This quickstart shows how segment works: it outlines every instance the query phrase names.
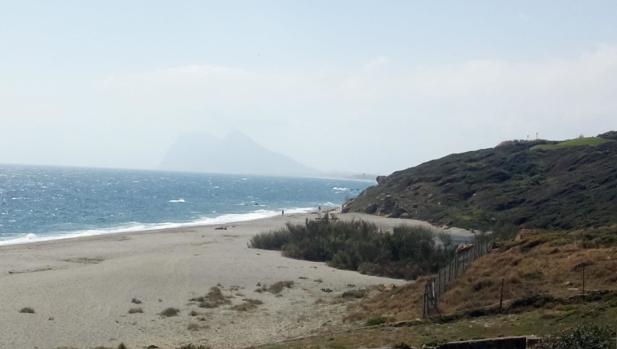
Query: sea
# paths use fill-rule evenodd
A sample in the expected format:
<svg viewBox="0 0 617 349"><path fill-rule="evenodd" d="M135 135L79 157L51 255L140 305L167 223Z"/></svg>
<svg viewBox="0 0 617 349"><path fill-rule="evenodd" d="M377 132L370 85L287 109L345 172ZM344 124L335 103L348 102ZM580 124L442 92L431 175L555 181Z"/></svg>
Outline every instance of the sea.
<svg viewBox="0 0 617 349"><path fill-rule="evenodd" d="M164 172L154 171L0 165L0 245L16 244L73 237L202 225L238 222L280 215L283 209L287 214L312 211L318 207L336 207L374 183L365 181L334 179L303 178Z"/></svg>

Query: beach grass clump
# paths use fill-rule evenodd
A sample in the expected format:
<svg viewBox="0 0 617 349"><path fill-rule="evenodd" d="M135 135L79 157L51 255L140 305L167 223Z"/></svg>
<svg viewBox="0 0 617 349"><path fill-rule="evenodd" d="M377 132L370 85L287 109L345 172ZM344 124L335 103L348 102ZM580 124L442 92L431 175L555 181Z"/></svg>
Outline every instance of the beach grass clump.
<svg viewBox="0 0 617 349"><path fill-rule="evenodd" d="M376 326L381 325L387 322L388 319L384 317L380 316L375 317L370 318L366 321L366 325L369 326Z"/></svg>
<svg viewBox="0 0 617 349"><path fill-rule="evenodd" d="M143 313L143 309L140 307L137 307L129 309L128 313L131 314L136 314Z"/></svg>
<svg viewBox="0 0 617 349"><path fill-rule="evenodd" d="M20 313L30 314L34 314L35 312L35 310L33 308L29 307L25 307L19 310Z"/></svg>
<svg viewBox="0 0 617 349"><path fill-rule="evenodd" d="M344 292L341 296L342 298L347 299L358 299L366 297L369 293L367 289L355 289L353 290L349 290Z"/></svg>
<svg viewBox="0 0 617 349"><path fill-rule="evenodd" d="M210 349L210 347L209 346L201 345L196 346L196 345L191 344L187 344L177 348L178 349Z"/></svg>
<svg viewBox="0 0 617 349"><path fill-rule="evenodd" d="M136 304L142 304L142 301L136 298L132 298L131 303Z"/></svg>
<svg viewBox="0 0 617 349"><path fill-rule="evenodd" d="M259 305L263 304L264 303L260 300L254 299L250 299L246 298L248 299L243 299L243 303L232 306L231 309L237 311L248 311L256 309Z"/></svg>
<svg viewBox="0 0 617 349"><path fill-rule="evenodd" d="M278 281L268 287L267 291L273 294L277 294L281 293L285 288L291 289L294 285L294 281Z"/></svg>
<svg viewBox="0 0 617 349"><path fill-rule="evenodd" d="M177 316L180 312L180 310L176 308L170 307L165 309L160 313L158 314L162 316L163 317L170 317Z"/></svg>
<svg viewBox="0 0 617 349"><path fill-rule="evenodd" d="M291 233L289 229L283 227L283 229L267 232L254 236L251 240L249 244L250 247L268 250L281 250L284 246L290 242L291 238Z"/></svg>
<svg viewBox="0 0 617 349"><path fill-rule="evenodd" d="M434 232L430 228L403 225L393 228L393 232L384 232L374 224L362 220L346 221L335 221L325 218L321 220L306 220L304 224L289 224L280 231L263 233L251 238L250 247L264 249L279 249L287 257L306 260L327 262L330 266L341 269L354 270L366 274L377 275L409 279L414 279L419 276L434 273L454 256L455 248L448 235L439 235L441 242L436 241Z"/></svg>
<svg viewBox="0 0 617 349"><path fill-rule="evenodd" d="M229 304L231 303L229 299L230 297L224 295L219 287L215 286L209 290L208 294L204 296L196 297L189 300L192 302L199 302L199 307L204 308L216 308L222 305Z"/></svg>

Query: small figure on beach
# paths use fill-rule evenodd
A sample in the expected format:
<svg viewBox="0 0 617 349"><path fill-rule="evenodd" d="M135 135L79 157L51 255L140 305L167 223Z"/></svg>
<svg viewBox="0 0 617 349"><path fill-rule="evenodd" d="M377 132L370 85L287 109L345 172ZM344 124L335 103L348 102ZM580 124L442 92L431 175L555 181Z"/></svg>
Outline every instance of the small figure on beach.
<svg viewBox="0 0 617 349"><path fill-rule="evenodd" d="M282 210L281 213L282 216L284 216L284 210Z"/></svg>

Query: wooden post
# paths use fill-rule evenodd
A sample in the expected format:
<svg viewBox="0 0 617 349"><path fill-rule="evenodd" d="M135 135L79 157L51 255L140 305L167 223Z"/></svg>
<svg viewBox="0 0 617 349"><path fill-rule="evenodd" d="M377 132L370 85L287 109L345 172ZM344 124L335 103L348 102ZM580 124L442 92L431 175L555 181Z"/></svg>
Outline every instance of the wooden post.
<svg viewBox="0 0 617 349"><path fill-rule="evenodd" d="M501 281L500 296L499 306L500 312L501 312L503 308L503 295L504 285L504 281L503 277Z"/></svg>
<svg viewBox="0 0 617 349"><path fill-rule="evenodd" d="M425 289L423 297L423 318L426 319L427 317L427 284L425 284Z"/></svg>
<svg viewBox="0 0 617 349"><path fill-rule="evenodd" d="M582 295L585 295L585 267L583 264L582 269Z"/></svg>

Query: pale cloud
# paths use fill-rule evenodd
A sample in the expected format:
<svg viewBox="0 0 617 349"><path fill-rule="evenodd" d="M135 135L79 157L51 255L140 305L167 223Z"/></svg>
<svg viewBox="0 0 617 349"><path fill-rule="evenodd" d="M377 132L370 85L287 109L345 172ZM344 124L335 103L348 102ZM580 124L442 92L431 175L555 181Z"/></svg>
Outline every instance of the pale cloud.
<svg viewBox="0 0 617 349"><path fill-rule="evenodd" d="M271 148L280 149L312 166L323 169L343 169L387 172L452 152L493 145L506 138L521 138L537 132L546 137L573 137L581 133L589 134L617 127L617 47L600 45L594 50L569 58L556 58L532 61L518 61L479 59L454 64L402 67L384 56L378 56L355 68L334 72L314 72L250 71L242 68L210 65L188 65L129 75L113 75L97 83L98 91L105 104L113 106L110 114L146 115L159 120L169 118L180 122L167 126L169 130L216 128L220 130L239 128ZM355 152L361 152L371 160L348 157ZM330 148L329 157L322 156L324 147ZM323 146L314 146L315 134Z"/></svg>

